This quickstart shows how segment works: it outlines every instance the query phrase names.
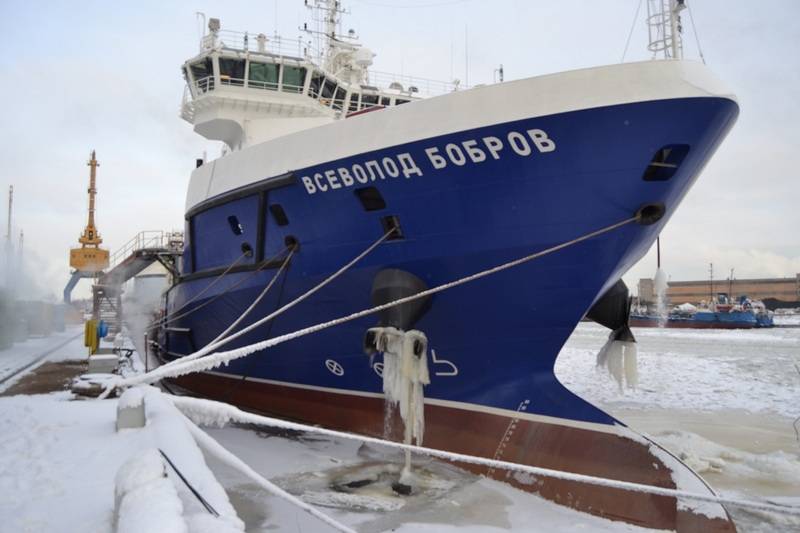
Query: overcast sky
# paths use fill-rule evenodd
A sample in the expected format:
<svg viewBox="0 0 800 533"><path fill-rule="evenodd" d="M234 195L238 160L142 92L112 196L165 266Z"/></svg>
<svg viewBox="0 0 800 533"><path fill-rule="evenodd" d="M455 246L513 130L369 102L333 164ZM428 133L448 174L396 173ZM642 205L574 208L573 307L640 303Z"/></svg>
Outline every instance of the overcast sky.
<svg viewBox="0 0 800 533"><path fill-rule="evenodd" d="M106 247L114 251L142 229L181 229L185 192L194 161L205 150L217 155L218 144L205 142L177 115L184 84L178 67L197 51L199 32L195 11L221 18L223 28L298 37L298 26L309 18L301 0L222 1L55 2L4 0L0 13L3 120L0 142L3 158L0 187L3 197L11 183L15 188L14 236L24 229L27 264L42 292L59 297L69 275L68 253L85 225L89 151L96 148L100 162L97 222ZM791 276L800 271L800 176L797 171L800 112L800 5L796 0L754 2L714 0L689 0L703 54L709 66L738 96L742 112L738 122L661 236L664 269L672 279L705 279L711 261L720 279L733 267L737 278ZM492 82L493 71L502 62L507 80L619 62L640 0L585 1L503 0L349 0L345 28L355 28L364 44L377 52L374 69L437 79L468 79L470 84ZM635 24L626 61L647 59L644 1ZM652 252L625 277L630 282L654 275L655 259ZM688 12L683 12L687 58L700 58ZM77 295L88 293L88 282L84 282Z"/></svg>

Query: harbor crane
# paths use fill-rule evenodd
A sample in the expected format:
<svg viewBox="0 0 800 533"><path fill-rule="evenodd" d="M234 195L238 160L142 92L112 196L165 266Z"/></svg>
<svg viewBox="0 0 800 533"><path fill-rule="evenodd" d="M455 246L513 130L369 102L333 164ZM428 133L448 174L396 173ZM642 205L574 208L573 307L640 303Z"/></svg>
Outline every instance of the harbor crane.
<svg viewBox="0 0 800 533"><path fill-rule="evenodd" d="M95 224L95 205L97 169L99 163L96 159L96 154L93 149L88 165L90 169L90 177L88 190L89 200L87 225L78 240L81 246L70 250L70 266L74 269L63 293L65 303L69 303L72 290L81 278L93 278L99 276L109 265L109 251L100 247L103 242Z"/></svg>

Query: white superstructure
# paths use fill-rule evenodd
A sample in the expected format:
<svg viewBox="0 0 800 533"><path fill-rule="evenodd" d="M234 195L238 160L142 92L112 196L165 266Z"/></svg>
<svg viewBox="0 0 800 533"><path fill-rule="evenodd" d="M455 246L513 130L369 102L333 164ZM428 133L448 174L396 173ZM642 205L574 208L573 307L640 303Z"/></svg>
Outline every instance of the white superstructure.
<svg viewBox="0 0 800 533"><path fill-rule="evenodd" d="M314 0L312 8L317 16L318 30L304 28L307 33L316 36L321 48L316 48L301 38L290 40L258 34L222 30L219 19L211 18L208 23L208 33L202 37L199 54L185 63L182 68L187 84L181 108L181 117L193 124L196 132L209 139L222 141L233 151L280 136L329 123L354 113L404 104L423 96L457 90L458 83L448 83L368 71L375 53L357 43L353 32L344 38L339 32L341 8L336 0Z"/></svg>

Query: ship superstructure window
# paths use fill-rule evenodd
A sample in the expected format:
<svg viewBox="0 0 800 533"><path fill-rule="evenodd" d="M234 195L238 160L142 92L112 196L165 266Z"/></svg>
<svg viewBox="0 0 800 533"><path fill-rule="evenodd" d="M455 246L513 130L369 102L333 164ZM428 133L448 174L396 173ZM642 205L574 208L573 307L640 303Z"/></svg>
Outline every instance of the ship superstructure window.
<svg viewBox="0 0 800 533"><path fill-rule="evenodd" d="M311 80L309 88L309 95L313 98L318 98L324 82L324 76L318 71L314 71Z"/></svg>
<svg viewBox="0 0 800 533"><path fill-rule="evenodd" d="M358 111L359 105L359 96L361 96L357 93L352 93L350 96L348 107L348 111L351 112Z"/></svg>
<svg viewBox="0 0 800 533"><path fill-rule="evenodd" d="M397 99L395 101L395 105L399 105L408 103L411 100Z"/></svg>
<svg viewBox="0 0 800 533"><path fill-rule="evenodd" d="M381 97L380 105L386 107L390 106L390 99L391 98L383 96L385 97Z"/></svg>
<svg viewBox="0 0 800 533"><path fill-rule="evenodd" d="M212 89L214 80L213 73L213 67L211 59L207 57L202 61L190 65L190 70L196 86L200 92L205 92Z"/></svg>
<svg viewBox="0 0 800 533"><path fill-rule="evenodd" d="M644 173L642 179L646 181L664 181L668 180L674 175L685 158L689 151L689 145L683 144L674 144L672 145L667 145L657 150Z"/></svg>
<svg viewBox="0 0 800 533"><path fill-rule="evenodd" d="M372 107L378 105L379 99L379 95L374 95L362 94L361 105L362 109Z"/></svg>
<svg viewBox="0 0 800 533"><path fill-rule="evenodd" d="M261 63L251 62L249 66L249 74L248 85L253 87L273 90L277 90L278 86L279 74L280 65L272 63Z"/></svg>
<svg viewBox="0 0 800 533"><path fill-rule="evenodd" d="M292 92L301 93L304 88L307 70L307 68L288 65L284 65L283 70L283 75L282 90L286 92Z"/></svg>
<svg viewBox="0 0 800 533"><path fill-rule="evenodd" d="M333 107L338 110L342 110L344 106L346 94L346 90L341 86L336 89L334 98L333 103Z"/></svg>
<svg viewBox="0 0 800 533"><path fill-rule="evenodd" d="M223 84L241 86L244 84L245 61L239 59L225 58L219 58L220 82Z"/></svg>
<svg viewBox="0 0 800 533"><path fill-rule="evenodd" d="M321 102L326 105L329 105L335 93L337 86L336 81L326 78L324 83L322 87L321 98Z"/></svg>

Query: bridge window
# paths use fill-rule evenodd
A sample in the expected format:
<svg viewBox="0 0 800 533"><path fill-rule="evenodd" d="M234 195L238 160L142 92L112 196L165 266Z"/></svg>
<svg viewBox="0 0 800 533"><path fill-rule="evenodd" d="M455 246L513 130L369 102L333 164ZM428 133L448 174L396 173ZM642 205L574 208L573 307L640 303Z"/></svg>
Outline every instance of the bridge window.
<svg viewBox="0 0 800 533"><path fill-rule="evenodd" d="M219 58L220 78L221 84L242 86L244 82L244 74L245 64L243 60L227 58Z"/></svg>
<svg viewBox="0 0 800 533"><path fill-rule="evenodd" d="M317 98L320 94L324 81L324 76L318 71L314 71L311 80L309 90L309 95L313 98Z"/></svg>
<svg viewBox="0 0 800 533"><path fill-rule="evenodd" d="M325 105L329 105L335 93L337 86L335 81L326 78L326 79L322 87L321 98L321 102Z"/></svg>
<svg viewBox="0 0 800 533"><path fill-rule="evenodd" d="M213 66L210 58L206 57L204 60L190 65L190 69L196 86L201 93L213 89Z"/></svg>
<svg viewBox="0 0 800 533"><path fill-rule="evenodd" d="M333 105L334 109L342 110L344 106L344 102L346 94L346 90L341 87L337 87L334 98Z"/></svg>
<svg viewBox="0 0 800 533"><path fill-rule="evenodd" d="M399 105L404 104L409 102L411 100L397 99L396 98L395 105Z"/></svg>
<svg viewBox="0 0 800 533"><path fill-rule="evenodd" d="M301 93L304 87L307 72L306 68L286 65L283 66L283 82L282 87L283 91Z"/></svg>
<svg viewBox="0 0 800 533"><path fill-rule="evenodd" d="M380 105L386 107L390 106L390 98L388 97L381 97L380 101Z"/></svg>
<svg viewBox="0 0 800 533"><path fill-rule="evenodd" d="M362 108L366 108L371 107L378 105L379 99L379 95L371 95L363 94L361 104L362 104Z"/></svg>
<svg viewBox="0 0 800 533"><path fill-rule="evenodd" d="M278 88L279 71L280 65L272 63L257 63L251 62L249 66L249 76L248 85L254 87L275 90Z"/></svg>
<svg viewBox="0 0 800 533"><path fill-rule="evenodd" d="M359 106L359 94L357 93L352 93L349 100L348 111L351 112L357 111Z"/></svg>

